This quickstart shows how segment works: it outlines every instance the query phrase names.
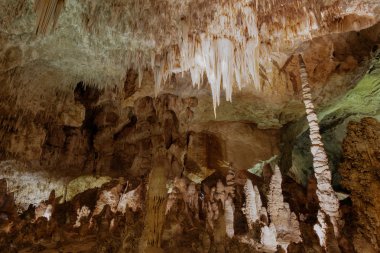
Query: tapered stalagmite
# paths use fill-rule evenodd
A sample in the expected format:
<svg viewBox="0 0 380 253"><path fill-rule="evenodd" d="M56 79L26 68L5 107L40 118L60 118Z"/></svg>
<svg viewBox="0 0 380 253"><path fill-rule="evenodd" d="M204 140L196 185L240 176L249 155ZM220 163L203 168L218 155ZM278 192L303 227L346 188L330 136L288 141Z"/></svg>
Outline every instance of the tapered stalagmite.
<svg viewBox="0 0 380 253"><path fill-rule="evenodd" d="M167 152L163 149L158 149L155 153L152 165L153 165L152 171L150 172L148 184L148 188L146 200L146 210L144 226L144 230L142 236L140 240L140 252L144 252L148 249L156 249L160 248L161 244L162 235L162 231L165 219L165 215L167 198L167 188L166 190L167 173L170 165L167 158Z"/></svg>
<svg viewBox="0 0 380 253"><path fill-rule="evenodd" d="M276 165L271 179L269 192L268 197L268 210L269 216L276 229L278 242L280 240L285 247L292 242L297 243L302 242L300 229L298 220L295 213L291 212L290 208L288 203L284 202L284 199L282 191L282 177L281 172L278 166Z"/></svg>
<svg viewBox="0 0 380 253"><path fill-rule="evenodd" d="M248 178L244 186L244 190L246 198L246 206L243 210L247 220L249 228L252 229L254 223L260 219L260 212L262 208L262 204L259 192L257 186L253 186L252 181Z"/></svg>
<svg viewBox="0 0 380 253"><path fill-rule="evenodd" d="M340 218L339 209L339 201L331 185L331 172L328 165L328 158L323 145L321 138L317 116L314 110L314 106L312 101L311 90L308 81L308 77L305 64L301 55L299 55L300 72L302 85L303 101L305 105L308 123L310 129L311 151L313 158L313 163L314 171L317 182L317 194L320 206L320 210L329 216L334 228L335 235L339 236L339 226L338 226ZM324 225L320 224L323 230ZM325 241L320 244L325 244Z"/></svg>
<svg viewBox="0 0 380 253"><path fill-rule="evenodd" d="M230 197L226 200L225 205L225 214L224 212L226 227L226 233L229 238L232 238L234 235L234 206L233 201L231 197Z"/></svg>
<svg viewBox="0 0 380 253"><path fill-rule="evenodd" d="M266 225L261 228L261 239L260 241L262 245L266 248L273 250L275 250L277 245L277 241L276 238L277 236L276 229L273 223L272 223L268 226Z"/></svg>

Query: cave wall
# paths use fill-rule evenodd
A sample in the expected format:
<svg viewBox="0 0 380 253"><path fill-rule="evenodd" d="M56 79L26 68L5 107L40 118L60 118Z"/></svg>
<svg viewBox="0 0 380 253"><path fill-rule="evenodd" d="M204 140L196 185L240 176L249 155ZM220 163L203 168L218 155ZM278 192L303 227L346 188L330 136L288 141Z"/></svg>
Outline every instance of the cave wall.
<svg viewBox="0 0 380 253"><path fill-rule="evenodd" d="M216 171L222 168L220 164L224 162L233 163L238 170L247 170L259 162L279 153L278 142L279 130L273 129L261 130L256 124L247 122L217 122L201 123L193 121L198 102L196 97L182 97L171 94L162 94L156 98L148 96L140 96L131 104L130 99L136 92L138 77L136 72L130 71L121 90L116 87L102 89L86 86L82 81L70 90L61 90L47 89L37 97L32 96L33 100L22 106L25 101L8 88L9 80L4 78L1 90L5 91L0 104L2 109L0 132L0 160L17 160L25 163L33 171L39 170L45 171L54 178L74 178L84 175L119 177L124 176L136 178L145 177L152 168L152 158L155 148L162 146L170 153L171 172L170 178L192 171ZM14 107L9 107L7 101L12 99L21 99L20 104ZM25 93L33 87L23 87Z"/></svg>
<svg viewBox="0 0 380 253"><path fill-rule="evenodd" d="M352 228L352 233L354 240L354 244L357 252L378 252L380 240L380 201L379 197L380 183L379 177L380 167L380 124L375 118L364 118L359 122L350 122L347 127L347 134L343 142L343 160L339 167L339 171L342 176L342 186L349 190L352 202L354 214L353 224L348 225Z"/></svg>

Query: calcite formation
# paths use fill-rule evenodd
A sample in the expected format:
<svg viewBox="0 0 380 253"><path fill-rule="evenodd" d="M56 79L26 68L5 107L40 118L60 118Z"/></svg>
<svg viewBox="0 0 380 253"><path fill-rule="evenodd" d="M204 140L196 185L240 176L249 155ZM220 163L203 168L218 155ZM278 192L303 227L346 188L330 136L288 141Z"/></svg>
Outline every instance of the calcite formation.
<svg viewBox="0 0 380 253"><path fill-rule="evenodd" d="M108 0L0 0L0 251L9 252L216 252L370 252L379 252L378 170L378 122L380 107L380 2L376 0L238 0L234 1L198 0Z"/></svg>
<svg viewBox="0 0 380 253"><path fill-rule="evenodd" d="M246 206L243 211L245 214L247 219L248 225L251 229L254 225L254 223L260 219L260 214L262 207L262 203L261 199L260 194L256 185L254 186L253 187L252 181L248 179L245 184L244 186L244 190L246 198Z"/></svg>
<svg viewBox="0 0 380 253"><path fill-rule="evenodd" d="M77 219L74 225L72 226L75 227L79 227L83 224L81 222L83 218L87 218L90 215L91 211L88 207L84 205L85 206L81 206L83 207L77 209Z"/></svg>
<svg viewBox="0 0 380 253"><path fill-rule="evenodd" d="M26 210L30 204L36 206L48 198L51 192L54 191L57 196L63 196L65 189L65 181L62 179L58 179L49 181L49 176L46 172L37 171L33 172L29 170L27 165L21 162L14 160L9 160L0 162L0 169L1 177L7 181L7 192L13 192L16 204L20 210Z"/></svg>
<svg viewBox="0 0 380 253"><path fill-rule="evenodd" d="M168 162L166 152L161 149L157 149L154 160L155 164L149 177L147 196L146 210L144 230L142 236L139 247L142 252L150 248L154 249L161 248L162 235L162 231L165 219L165 214L167 199L166 180L167 182L167 172L170 166Z"/></svg>
<svg viewBox="0 0 380 253"><path fill-rule="evenodd" d="M142 192L143 186L141 183L136 189L126 192L128 189L128 184L126 187L123 194L121 196L117 207L117 211L123 213L123 215L126 211L128 207L129 208L134 212L138 212L137 211L142 208Z"/></svg>
<svg viewBox="0 0 380 253"><path fill-rule="evenodd" d="M310 128L311 151L313 158L313 166L315 175L317 182L317 194L321 210L318 212L325 212L318 215L320 224L317 228L320 231L325 231L318 234L324 233L325 234L327 226L324 221L325 214L329 217L334 227L335 235L339 236L340 217L339 210L339 201L332 187L331 180L331 172L329 168L327 155L324 148L321 138L317 116L314 111L314 106L312 101L311 90L308 81L308 76L306 71L304 62L300 54L299 58L302 86L303 100L305 105L308 123ZM326 246L326 238L321 239L321 245Z"/></svg>
<svg viewBox="0 0 380 253"><path fill-rule="evenodd" d="M277 246L277 235L275 226L272 222L270 225L271 226L263 226L261 229L261 244L266 248L270 250L275 250Z"/></svg>
<svg viewBox="0 0 380 253"><path fill-rule="evenodd" d="M277 240L278 242L286 245L285 248L287 248L286 244L294 243L298 243L302 241L299 223L297 217L294 212L291 212L290 208L288 203L284 202L282 191L282 176L279 167L275 166L273 175L271 179L268 197L268 211L269 217L274 225L277 235Z"/></svg>

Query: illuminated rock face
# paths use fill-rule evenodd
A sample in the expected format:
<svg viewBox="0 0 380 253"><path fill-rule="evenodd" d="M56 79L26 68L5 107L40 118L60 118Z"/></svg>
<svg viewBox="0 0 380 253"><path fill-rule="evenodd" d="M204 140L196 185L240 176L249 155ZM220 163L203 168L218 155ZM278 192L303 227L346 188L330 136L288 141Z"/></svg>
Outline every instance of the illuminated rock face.
<svg viewBox="0 0 380 253"><path fill-rule="evenodd" d="M324 148L319 131L319 126L317 116L314 110L314 106L312 102L311 91L308 81L308 77L302 56L299 56L300 69L302 84L303 101L304 101L310 132L311 148L311 152L313 156L313 166L315 175L317 182L317 194L321 211L325 213L318 215L320 223L317 234L326 234L326 224L324 224L324 214L328 215L334 228L335 235L339 236L340 217L339 210L339 201L332 187L331 180L331 172L329 168L327 155ZM326 238L320 238L321 242L321 245L326 246Z"/></svg>
<svg viewBox="0 0 380 253"><path fill-rule="evenodd" d="M30 168L24 163L13 160L9 160L0 162L0 168L1 178L4 178L7 182L7 192L14 192L15 203L18 207L20 211L26 210L30 204L37 206L49 197L50 193L54 190L57 196L63 196L65 189L65 179L55 179L53 178L45 172L39 171L30 171ZM43 216L43 213L39 216Z"/></svg>

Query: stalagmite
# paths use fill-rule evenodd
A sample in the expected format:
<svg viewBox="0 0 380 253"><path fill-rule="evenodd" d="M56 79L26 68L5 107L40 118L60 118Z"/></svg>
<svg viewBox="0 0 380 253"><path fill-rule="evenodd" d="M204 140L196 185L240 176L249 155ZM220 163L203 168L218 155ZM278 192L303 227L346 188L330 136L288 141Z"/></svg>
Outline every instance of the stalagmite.
<svg viewBox="0 0 380 253"><path fill-rule="evenodd" d="M263 226L261 229L261 239L260 243L266 248L270 249L271 250L276 250L277 244L277 239L276 241L277 236L276 229L273 223L272 223L268 226Z"/></svg>
<svg viewBox="0 0 380 253"><path fill-rule="evenodd" d="M105 206L109 204L111 212L116 212L119 203L120 197L122 190L122 186L123 185L119 184L109 190L106 190L102 191L97 202L94 210L92 216L94 216L100 214Z"/></svg>
<svg viewBox="0 0 380 253"><path fill-rule="evenodd" d="M41 217L45 217L49 221L52 215L52 212L53 206L50 204L41 203L40 205L36 207L35 212L35 220L36 220Z"/></svg>
<svg viewBox="0 0 380 253"><path fill-rule="evenodd" d="M232 168L228 163L229 171L226 177L226 182L227 186L220 180L217 181L216 187L212 187L210 192L207 187L205 187L206 191L206 201L203 202L203 211L205 212L206 216L207 223L211 230L214 230L216 223L221 216L220 213L224 216L225 230L228 237L231 238L234 236L234 217L235 207L234 203L235 189L235 175ZM219 210L220 208L220 203L223 210ZM223 163L222 166L226 166Z"/></svg>
<svg viewBox="0 0 380 253"><path fill-rule="evenodd" d="M180 178L176 177L173 182L174 186L173 187L170 191L168 195L168 197L165 214L167 215L170 211L172 207L176 204L179 199L182 199L185 203L187 208L194 212L197 217L198 215L199 208L198 199L198 192L196 188L196 184L194 182L190 182L189 185L185 179L186 178Z"/></svg>
<svg viewBox="0 0 380 253"><path fill-rule="evenodd" d="M244 186L244 190L246 198L246 206L243 210L244 215L245 214L248 224L249 228L252 229L254 223L260 219L260 212L262 208L262 204L259 192L257 188L257 186L253 186L252 181L248 179L247 180Z"/></svg>
<svg viewBox="0 0 380 253"><path fill-rule="evenodd" d="M226 177L226 185L225 190L227 195L230 195L233 199L235 196L235 173L233 168L229 164L228 169L229 167L228 173Z"/></svg>
<svg viewBox="0 0 380 253"><path fill-rule="evenodd" d="M91 211L87 206L82 206L82 207L77 209L77 218L75 224L74 223L73 227L76 228L81 226L81 222L82 218L86 218L90 215Z"/></svg>
<svg viewBox="0 0 380 253"><path fill-rule="evenodd" d="M301 55L299 55L300 72L301 76L303 97L303 101L305 105L308 123L309 122L311 146L311 151L313 158L313 163L314 171L317 182L317 194L321 210L329 217L334 228L335 236L339 237L339 226L340 220L339 205L339 201L331 185L331 172L328 163L328 158L323 145L321 138L317 116L314 110L311 93L311 89L308 82L308 77L305 64ZM324 231L324 225L320 223L320 228ZM324 241L321 245L325 245ZM319 213L318 217L322 215Z"/></svg>
<svg viewBox="0 0 380 253"><path fill-rule="evenodd" d="M184 199L187 206L197 214L198 212L199 207L198 204L198 191L196 190L196 186L194 182L192 182L188 185L187 190L184 195Z"/></svg>
<svg viewBox="0 0 380 253"><path fill-rule="evenodd" d="M170 165L168 161L166 152L163 148L159 148L155 153L153 161L153 166L152 170L149 175L148 188L146 202L146 212L145 217L144 228L140 242L139 249L140 247L140 252L145 252L145 249L150 248L153 250L155 249L159 249L161 246L162 231L165 219L165 215L167 198L167 191L166 187L167 175Z"/></svg>
<svg viewBox="0 0 380 253"><path fill-rule="evenodd" d="M316 233L319 239L320 245L325 248L326 248L326 243L327 237L326 239L327 228L328 230L327 225L325 221L326 215L322 212L319 210L317 215L318 223L313 226L314 230Z"/></svg>
<svg viewBox="0 0 380 253"><path fill-rule="evenodd" d="M295 214L290 211L289 204L285 202L283 197L282 190L282 177L281 172L278 166L276 165L271 179L269 192L268 197L268 210L269 216L272 222L276 228L278 241L280 241L285 244L288 244L292 242L297 243L302 241L300 232L299 223Z"/></svg>
<svg viewBox="0 0 380 253"><path fill-rule="evenodd" d="M225 212L224 214L226 226L226 233L229 238L232 238L234 235L234 206L233 201L231 197L230 197L226 200L225 207Z"/></svg>
<svg viewBox="0 0 380 253"><path fill-rule="evenodd" d="M133 212L135 212L139 209L141 209L142 203L141 205L142 200L141 193L143 187L141 183L136 189L126 192L128 193L123 193L121 197L116 210L124 214L125 213L127 208L131 208Z"/></svg>
<svg viewBox="0 0 380 253"><path fill-rule="evenodd" d="M216 201L220 201L222 204L222 205L224 209L225 202L227 198L227 195L225 191L225 187L221 180L218 180L217 184L216 185L214 197Z"/></svg>

